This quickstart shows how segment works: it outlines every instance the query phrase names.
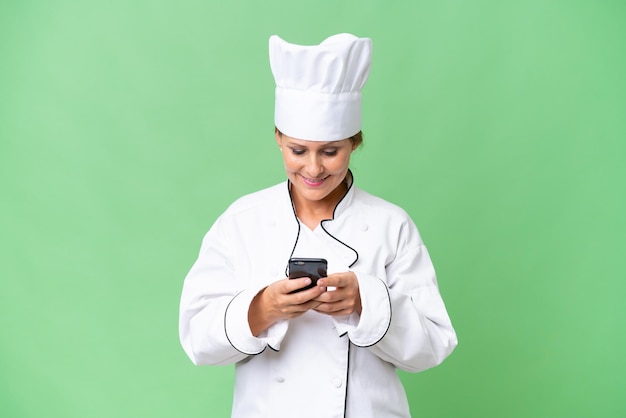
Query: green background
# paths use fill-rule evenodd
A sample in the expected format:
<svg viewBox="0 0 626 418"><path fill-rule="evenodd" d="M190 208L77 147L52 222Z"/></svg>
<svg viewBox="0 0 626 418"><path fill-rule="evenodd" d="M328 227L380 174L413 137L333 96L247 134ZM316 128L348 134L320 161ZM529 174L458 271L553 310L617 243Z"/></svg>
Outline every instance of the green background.
<svg viewBox="0 0 626 418"><path fill-rule="evenodd" d="M273 80L268 63L267 40L274 33L292 42L313 44L336 32L350 32L374 39L374 62L364 94L365 146L354 155L352 166L358 186L404 207L416 221L435 263L441 288L460 341L458 348L442 366L419 374L402 374L415 417L626 417L625 304L626 209L626 4L622 1L335 1L138 1L0 0L0 417L221 417L229 415L233 380L233 367L196 367L185 357L177 336L178 303L184 277L196 257L202 236L221 212L237 197L284 180L282 163L273 141Z"/></svg>

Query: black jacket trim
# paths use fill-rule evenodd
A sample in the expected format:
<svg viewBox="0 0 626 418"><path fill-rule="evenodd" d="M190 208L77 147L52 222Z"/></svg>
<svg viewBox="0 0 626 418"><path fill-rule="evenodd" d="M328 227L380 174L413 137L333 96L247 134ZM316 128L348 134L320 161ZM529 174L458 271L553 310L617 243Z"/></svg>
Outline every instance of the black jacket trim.
<svg viewBox="0 0 626 418"><path fill-rule="evenodd" d="M389 304L389 308L390 314L389 323L386 330L385 331L381 337L375 342L371 344L367 345L359 345L351 341L354 345L361 348L365 348L370 347L375 345L379 342L385 337L389 330L391 326L391 322L393 318L393 310L391 301L391 297L389 293L389 289L385 283L379 278L377 279L384 283L383 284L385 287L387 293Z"/></svg>
<svg viewBox="0 0 626 418"><path fill-rule="evenodd" d="M225 310L223 324L224 322L224 329L225 335L228 341L234 349L235 349L241 353L249 356L256 355L258 355L264 352L268 345L268 344L260 351L256 353L248 353L241 350L233 344L230 338L229 337L226 325L226 316L229 308L232 303L237 296L243 292L244 291L237 293L229 302Z"/></svg>
<svg viewBox="0 0 626 418"><path fill-rule="evenodd" d="M353 248L339 239L334 236L325 228L324 223L335 219L335 215L337 208L349 193L352 188L354 184L354 177L351 171L352 170L348 170L348 174L350 175L351 181L346 192L342 197L333 210L333 214L331 219L326 219L321 221L320 225L326 234L335 240L342 245L353 251L355 255L355 259L349 265L349 269L358 261L359 255L357 251Z"/></svg>
<svg viewBox="0 0 626 418"><path fill-rule="evenodd" d="M343 411L344 409L344 418L347 416L347 408L349 384L350 364L351 342L349 341L348 340L347 359L346 376L345 381L346 381L345 385L344 406Z"/></svg>
<svg viewBox="0 0 626 418"><path fill-rule="evenodd" d="M298 227L295 241L290 254L288 258L286 267L285 268L285 276L287 277L289 274L289 261L292 257L294 253L298 243L299 237L301 231L301 227L299 219L298 220L296 209L293 200L291 192L290 181L287 181L288 192L292 209L297 226Z"/></svg>
<svg viewBox="0 0 626 418"><path fill-rule="evenodd" d="M348 188L333 210L333 214L331 219L325 219L320 221L320 225L325 233L339 243L354 252L355 258L349 265L350 268L358 261L359 255L355 249L334 236L325 228L324 223L330 221L334 220L337 208L346 197L352 188L354 183L354 177L351 171L347 170L352 180L348 187ZM288 191L293 211L294 217L298 225L298 230L295 242L292 249L289 259L293 256L298 242L301 229L300 221L299 221L291 192L290 181L287 182ZM285 269L285 275L288 276L289 265L287 261L287 265Z"/></svg>

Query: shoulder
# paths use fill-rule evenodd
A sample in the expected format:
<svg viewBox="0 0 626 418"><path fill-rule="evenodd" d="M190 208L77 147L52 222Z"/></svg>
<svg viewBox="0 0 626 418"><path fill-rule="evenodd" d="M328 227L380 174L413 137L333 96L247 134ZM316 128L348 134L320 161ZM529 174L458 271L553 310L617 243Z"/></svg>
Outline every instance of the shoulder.
<svg viewBox="0 0 626 418"><path fill-rule="evenodd" d="M401 207L393 203L364 191L356 188L354 197L351 215L359 222L377 231L381 236L394 237L398 237L400 242L412 247L423 244L422 239L416 225L409 214Z"/></svg>
<svg viewBox="0 0 626 418"><path fill-rule="evenodd" d="M357 188L355 191L352 214L358 217L364 222L371 224L379 225L381 228L390 232L394 231L400 234L406 234L419 236L416 224L406 210L396 204Z"/></svg>
<svg viewBox="0 0 626 418"><path fill-rule="evenodd" d="M401 207L393 203L355 187L354 194L354 205L360 210L370 211L378 214L390 216L399 219L410 219L408 213Z"/></svg>
<svg viewBox="0 0 626 418"><path fill-rule="evenodd" d="M215 221L209 229L204 239L205 243L214 242L220 242L222 246L231 243L253 242L259 237L268 236L270 230L275 230L278 223L277 219L288 219L289 214L293 219L293 210L289 198L289 194L286 182L278 184L243 196L235 200Z"/></svg>

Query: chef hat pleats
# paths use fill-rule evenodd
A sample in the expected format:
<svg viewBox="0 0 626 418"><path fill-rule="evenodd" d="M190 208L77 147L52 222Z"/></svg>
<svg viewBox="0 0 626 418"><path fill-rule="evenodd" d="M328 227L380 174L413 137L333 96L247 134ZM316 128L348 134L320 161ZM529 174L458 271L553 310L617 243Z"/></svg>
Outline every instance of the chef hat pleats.
<svg viewBox="0 0 626 418"><path fill-rule="evenodd" d="M275 102L275 125L284 134L295 138L316 141L333 141L348 138L359 132L362 126L361 105L362 98L361 91L367 80L371 64L372 42L367 38L359 38L350 34L338 34L328 38L318 45L310 46L291 44L275 35L269 38L270 65L276 83Z"/></svg>

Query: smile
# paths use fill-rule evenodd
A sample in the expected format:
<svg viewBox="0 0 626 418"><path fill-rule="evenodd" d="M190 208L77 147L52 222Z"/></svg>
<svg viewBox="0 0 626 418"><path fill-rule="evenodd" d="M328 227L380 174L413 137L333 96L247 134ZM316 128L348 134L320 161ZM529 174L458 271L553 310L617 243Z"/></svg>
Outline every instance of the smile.
<svg viewBox="0 0 626 418"><path fill-rule="evenodd" d="M307 178L301 175L301 177L304 183L309 186L313 187L317 187L323 184L324 182L328 177L329 176L319 179L317 179Z"/></svg>

